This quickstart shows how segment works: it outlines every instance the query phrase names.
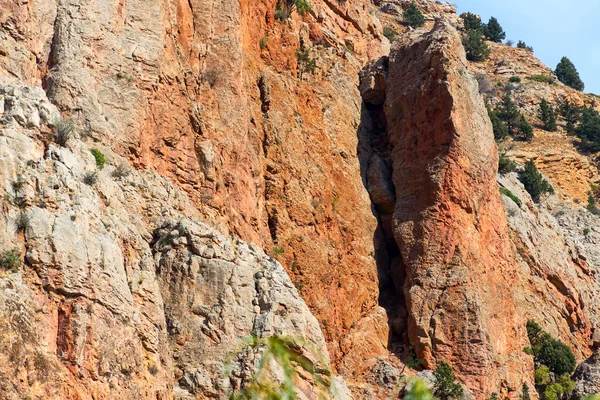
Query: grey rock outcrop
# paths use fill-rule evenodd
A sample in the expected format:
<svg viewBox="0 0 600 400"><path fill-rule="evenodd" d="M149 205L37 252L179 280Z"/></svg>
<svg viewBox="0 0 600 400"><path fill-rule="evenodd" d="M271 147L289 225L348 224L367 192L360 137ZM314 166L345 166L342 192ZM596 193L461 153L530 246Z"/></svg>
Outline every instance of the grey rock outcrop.
<svg viewBox="0 0 600 400"><path fill-rule="evenodd" d="M99 170L86 142L71 140L68 148L43 142L52 136L50 125L60 116L40 88L2 86L1 96L4 100L0 129L0 189L8 195L0 217L0 255L14 248L24 255L13 271L0 271L0 320L5 328L0 336L0 356L0 398L13 399L41 396L50 399L78 398L160 399L223 398L251 378L261 354L249 350L243 340L251 335L261 338L275 335L290 336L298 339L300 351L324 370L330 366L322 330L279 263L253 245L227 237L200 221L199 214L184 192L153 171L137 171L127 166L128 174L114 173L125 161L105 147L106 167ZM311 391L311 381L303 381L301 389ZM27 123L38 112L39 124ZM95 173L95 179L85 183L85 175ZM344 393L344 381L338 381L339 393Z"/></svg>

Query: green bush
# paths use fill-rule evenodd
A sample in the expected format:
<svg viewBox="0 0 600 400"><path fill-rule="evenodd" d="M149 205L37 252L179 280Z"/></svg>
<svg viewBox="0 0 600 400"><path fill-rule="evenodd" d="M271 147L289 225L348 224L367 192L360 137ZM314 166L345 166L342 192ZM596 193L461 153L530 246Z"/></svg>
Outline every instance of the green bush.
<svg viewBox="0 0 600 400"><path fill-rule="evenodd" d="M311 57L309 49L302 47L297 50L296 55L299 71L300 69L300 78L302 81L304 73L313 73L316 68L316 58Z"/></svg>
<svg viewBox="0 0 600 400"><path fill-rule="evenodd" d="M539 74L540 75L527 76L526 79L537 82L551 84L551 85L555 83L554 79L550 76Z"/></svg>
<svg viewBox="0 0 600 400"><path fill-rule="evenodd" d="M500 43L504 38L505 40L506 35L496 18L492 16L487 24L484 26L483 31L486 38L491 41Z"/></svg>
<svg viewBox="0 0 600 400"><path fill-rule="evenodd" d="M506 188L500 187L500 193L508 197L520 208L522 203L521 204L521 200L508 189Z"/></svg>
<svg viewBox="0 0 600 400"><path fill-rule="evenodd" d="M285 252L285 248L281 246L274 246L272 252L274 258L276 258L280 255L284 254Z"/></svg>
<svg viewBox="0 0 600 400"><path fill-rule="evenodd" d="M7 251L3 252L0 256L0 269L5 271L9 270L15 273L21 265L21 251L17 248Z"/></svg>
<svg viewBox="0 0 600 400"><path fill-rule="evenodd" d="M404 20L407 24L409 26L413 28L422 27L425 23L425 17L418 8L415 3L411 3L408 8L404 11L403 16Z"/></svg>
<svg viewBox="0 0 600 400"><path fill-rule="evenodd" d="M539 386L544 386L550 383L551 383L550 371L548 367L544 365L542 365L534 371L534 374L535 384Z"/></svg>
<svg viewBox="0 0 600 400"><path fill-rule="evenodd" d="M287 8L283 8L278 5L275 11L274 15L275 19L282 21L283 21L287 20L290 16L290 12Z"/></svg>
<svg viewBox="0 0 600 400"><path fill-rule="evenodd" d="M517 44L517 48L525 49L531 52L533 52L533 47L529 46L528 47L524 41L519 40Z"/></svg>
<svg viewBox="0 0 600 400"><path fill-rule="evenodd" d="M94 156L97 168L101 170L103 169L106 161L104 155L100 150L96 148L92 148L90 151L92 154Z"/></svg>
<svg viewBox="0 0 600 400"><path fill-rule="evenodd" d="M547 335L539 346L538 350L534 349L534 357L541 363L548 366L550 370L556 374L556 375L569 374L573 372L576 366L576 360L573 353L569 347L561 341L554 339Z"/></svg>
<svg viewBox="0 0 600 400"><path fill-rule="evenodd" d="M308 12L312 11L312 5L306 0L280 0L277 4L274 16L277 19L282 21L288 19L294 9L299 13L297 14L303 15Z"/></svg>
<svg viewBox="0 0 600 400"><path fill-rule="evenodd" d="M509 82L514 83L519 83L521 82L521 78L518 76L512 76L509 80Z"/></svg>
<svg viewBox="0 0 600 400"><path fill-rule="evenodd" d="M506 157L505 153L501 153L499 156L498 167L498 172L503 175L512 172L516 170L516 163L508 158L509 157Z"/></svg>
<svg viewBox="0 0 600 400"><path fill-rule="evenodd" d="M409 391L404 395L403 400L435 400L431 393L427 385L423 380L419 379L415 379Z"/></svg>
<svg viewBox="0 0 600 400"><path fill-rule="evenodd" d="M459 383L455 382L455 377L451 367L447 362L440 361L433 373L436 379L434 386L434 395L441 400L459 399L463 394L463 388Z"/></svg>
<svg viewBox="0 0 600 400"><path fill-rule="evenodd" d="M498 394L495 392L490 395L489 400L500 400Z"/></svg>
<svg viewBox="0 0 600 400"><path fill-rule="evenodd" d="M489 57L490 49L487 44L486 44L481 32L476 30L470 30L465 34L463 35L462 42L466 52L466 56L469 61L480 62L485 60Z"/></svg>
<svg viewBox="0 0 600 400"><path fill-rule="evenodd" d="M554 194L554 189L542 175L538 170L531 158L525 165L524 170L519 175L520 180L535 202L539 202L541 195L546 193L550 194Z"/></svg>
<svg viewBox="0 0 600 400"><path fill-rule="evenodd" d="M405 365L412 369L420 368L424 365L424 361L417 356L414 347L413 343L409 343L409 353L405 360L404 361Z"/></svg>
<svg viewBox="0 0 600 400"><path fill-rule="evenodd" d="M567 57L563 57L557 66L555 72L559 80L566 85L583 92L585 86L578 73L574 65Z"/></svg>
<svg viewBox="0 0 600 400"><path fill-rule="evenodd" d="M308 1L304 0L291 0L291 2L295 7L297 12L301 15L303 15L308 12L312 11L312 6ZM290 3L290 0L288 0L288 3Z"/></svg>
<svg viewBox="0 0 600 400"><path fill-rule="evenodd" d="M393 27L389 26L386 25L383 29L383 33L386 38L391 42L393 42L398 35L398 33Z"/></svg>
<svg viewBox="0 0 600 400"><path fill-rule="evenodd" d="M266 48L268 43L268 38L266 36L262 36L259 42L259 46L261 50Z"/></svg>
<svg viewBox="0 0 600 400"><path fill-rule="evenodd" d="M531 349L536 362L546 367L557 376L567 375L573 372L576 366L576 360L574 354L568 346L561 341L553 338L547 333L534 321L530 320L526 324L528 337L532 346ZM548 380L543 377L540 371L540 380ZM536 371L536 384L538 380L538 374Z"/></svg>
<svg viewBox="0 0 600 400"><path fill-rule="evenodd" d="M558 400L562 399L566 395L570 395L575 387L575 383L570 379L570 377L566 374L560 377L557 382L547 385L544 390L543 394L544 400Z"/></svg>
<svg viewBox="0 0 600 400"><path fill-rule="evenodd" d="M544 130L551 131L556 131L557 129L556 118L556 114L554 110L548 103L544 98L540 104L538 112L538 116L542 122L542 126Z"/></svg>

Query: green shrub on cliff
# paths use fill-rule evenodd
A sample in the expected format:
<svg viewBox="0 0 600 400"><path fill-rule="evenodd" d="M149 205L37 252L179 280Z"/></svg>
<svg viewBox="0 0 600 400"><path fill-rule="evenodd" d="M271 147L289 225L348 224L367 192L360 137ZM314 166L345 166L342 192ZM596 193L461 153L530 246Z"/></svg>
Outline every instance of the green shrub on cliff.
<svg viewBox="0 0 600 400"><path fill-rule="evenodd" d="M553 194L554 190L547 180L543 178L542 174L539 172L532 159L526 162L524 170L519 174L519 178L535 202L539 202L541 194Z"/></svg>
<svg viewBox="0 0 600 400"><path fill-rule="evenodd" d="M386 38L391 42L393 42L398 35L398 32L393 27L386 25L383 29L383 33Z"/></svg>
<svg viewBox="0 0 600 400"><path fill-rule="evenodd" d="M101 170L102 169L104 168L106 160L104 155L100 150L96 148L92 148L90 151L92 154L94 156L97 168Z"/></svg>
<svg viewBox="0 0 600 400"><path fill-rule="evenodd" d="M277 4L274 16L277 19L282 21L287 20L290 16L294 8L298 14L303 15L308 12L312 11L312 7L311 3L306 0L280 0Z"/></svg>
<svg viewBox="0 0 600 400"><path fill-rule="evenodd" d="M416 379L413 383L409 391L404 395L403 400L435 400L431 393L431 392L424 381L420 379Z"/></svg>
<svg viewBox="0 0 600 400"><path fill-rule="evenodd" d="M305 73L313 73L316 69L316 58L312 57L309 49L302 47L297 50L296 55L297 60L298 64L298 68L300 72L300 80L302 80Z"/></svg>
<svg viewBox="0 0 600 400"><path fill-rule="evenodd" d="M498 167L498 172L503 175L507 173L515 171L516 167L516 163L508 158L509 157L506 157L505 153L501 153L499 156Z"/></svg>
<svg viewBox="0 0 600 400"><path fill-rule="evenodd" d="M525 49L531 52L534 52L533 47L526 45L527 44L523 41L519 40L517 44L517 48Z"/></svg>
<svg viewBox="0 0 600 400"><path fill-rule="evenodd" d="M415 28L423 26L425 23L425 17L418 8L415 3L411 3L407 9L403 14L404 20L409 27Z"/></svg>
<svg viewBox="0 0 600 400"><path fill-rule="evenodd" d="M502 194L508 197L520 208L522 203L521 204L521 200L508 189L501 187L500 190L501 194Z"/></svg>
<svg viewBox="0 0 600 400"><path fill-rule="evenodd" d="M440 361L433 373L436 379L434 386L434 395L441 400L459 399L463 395L464 391L462 385L459 383L455 382L455 376L451 367L447 362Z"/></svg>
<svg viewBox="0 0 600 400"><path fill-rule="evenodd" d="M576 360L574 355L570 348L560 340L555 339L541 328L535 321L531 320L527 322L527 332L529 340L532 346L531 349L535 361L545 366L557 376L561 376L565 374L569 374L573 372L576 366ZM532 163L531 159L528 163Z"/></svg>
<svg viewBox="0 0 600 400"><path fill-rule="evenodd" d="M9 270L13 272L17 271L21 264L21 251L17 248L7 251L3 252L0 256L0 270Z"/></svg>

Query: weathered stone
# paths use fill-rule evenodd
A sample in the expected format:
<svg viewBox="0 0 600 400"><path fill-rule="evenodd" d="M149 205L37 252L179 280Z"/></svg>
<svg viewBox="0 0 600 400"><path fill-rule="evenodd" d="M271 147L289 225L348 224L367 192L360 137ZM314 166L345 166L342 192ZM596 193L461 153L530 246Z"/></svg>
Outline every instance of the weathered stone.
<svg viewBox="0 0 600 400"><path fill-rule="evenodd" d="M430 33L416 31L397 40L390 55L388 90L384 107L388 127L387 132L393 148L391 155L394 182L397 197L394 214L394 234L401 253L407 276L404 289L409 314L408 327L409 338L427 367L434 368L439 360L447 360L458 373L462 380L478 397L504 386L516 391L524 377L516 377L528 364L522 350L526 343L525 333L515 309L515 303L507 277L515 275L516 265L509 239L502 205L495 180L497 164L497 151L487 113L476 82L466 69L466 61L459 33L446 22L439 21Z"/></svg>
<svg viewBox="0 0 600 400"><path fill-rule="evenodd" d="M573 379L575 383L575 388L573 395L579 398L600 393L600 354L596 351L593 355L578 366L573 376Z"/></svg>

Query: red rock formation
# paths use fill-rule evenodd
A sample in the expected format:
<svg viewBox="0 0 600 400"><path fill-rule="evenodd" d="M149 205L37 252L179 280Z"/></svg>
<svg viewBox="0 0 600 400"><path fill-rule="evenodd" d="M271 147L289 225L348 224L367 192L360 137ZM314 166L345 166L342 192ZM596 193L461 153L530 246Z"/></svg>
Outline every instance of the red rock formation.
<svg viewBox="0 0 600 400"><path fill-rule="evenodd" d="M407 276L404 288L409 314L409 337L429 369L442 360L448 361L460 375L462 380L479 398L494 391L516 390L530 365L521 351L526 344L523 320L516 311L511 289L515 275L515 261L506 224L506 219L495 179L497 167L497 150L483 100L478 93L477 83L466 70L466 60L458 32L447 23L439 22L430 33L415 32L403 38L394 45L390 56L387 101L384 106L392 150L393 178L397 199L394 214L394 234L401 253Z"/></svg>

